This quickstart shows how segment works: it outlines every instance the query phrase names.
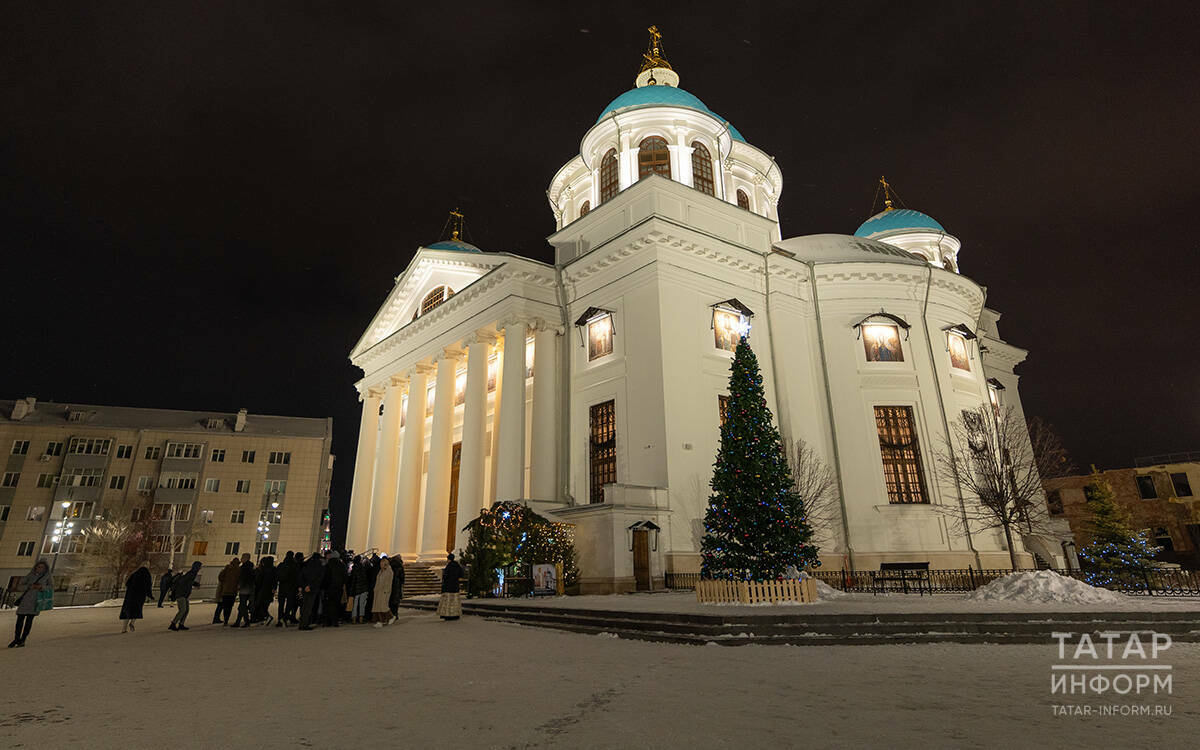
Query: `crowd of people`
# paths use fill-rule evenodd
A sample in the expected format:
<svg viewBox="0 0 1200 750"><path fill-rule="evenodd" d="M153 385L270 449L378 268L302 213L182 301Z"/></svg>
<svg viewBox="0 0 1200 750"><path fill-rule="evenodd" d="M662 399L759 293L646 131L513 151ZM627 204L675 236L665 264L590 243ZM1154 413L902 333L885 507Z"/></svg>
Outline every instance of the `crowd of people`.
<svg viewBox="0 0 1200 750"><path fill-rule="evenodd" d="M277 566L273 556L262 557L256 566L248 552L233 558L218 573L212 624L238 628L260 626L295 627L306 632L318 626L338 627L344 624L373 624L376 629L397 622L405 575L404 563L398 556L376 555L347 557L335 550L307 555L289 551ZM10 648L24 646L36 614L52 607L53 584L46 560L39 560L22 581L22 594L17 603L16 634ZM167 570L159 579L158 608L171 599L178 609L167 630L186 631L192 593L200 582L202 563L196 560L186 571ZM119 617L123 623L122 633L135 630L147 600L153 602L154 583L148 561L128 577ZM442 574L441 594L437 614L445 620L457 620L461 614L459 587L464 571L451 553ZM275 615L270 614L270 604L276 603Z"/></svg>

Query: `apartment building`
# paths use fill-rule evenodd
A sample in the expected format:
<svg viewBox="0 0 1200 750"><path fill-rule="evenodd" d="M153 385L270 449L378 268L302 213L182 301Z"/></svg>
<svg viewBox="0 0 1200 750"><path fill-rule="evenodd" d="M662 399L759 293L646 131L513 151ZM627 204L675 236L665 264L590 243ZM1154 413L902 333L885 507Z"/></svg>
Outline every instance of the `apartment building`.
<svg viewBox="0 0 1200 750"><path fill-rule="evenodd" d="M149 554L156 575L171 565L178 569L197 559L214 570L206 584L215 583L215 569L237 554L281 555L288 549L310 552L328 546L332 419L256 415L243 409L235 413L205 412L39 402L33 397L0 402L0 456L5 460L0 485L0 585L9 585L14 577L24 575L39 557L54 560L56 588L109 589L114 582L94 553L89 555L89 533L105 520L134 525L149 537Z"/></svg>

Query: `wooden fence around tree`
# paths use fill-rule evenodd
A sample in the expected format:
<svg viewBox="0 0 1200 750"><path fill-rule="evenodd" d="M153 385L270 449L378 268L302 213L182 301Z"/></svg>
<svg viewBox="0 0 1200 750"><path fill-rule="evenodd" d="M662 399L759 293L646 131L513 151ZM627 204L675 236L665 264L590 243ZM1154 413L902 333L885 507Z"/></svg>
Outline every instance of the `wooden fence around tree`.
<svg viewBox="0 0 1200 750"><path fill-rule="evenodd" d="M697 601L701 603L718 603L751 604L789 602L810 603L818 600L815 579L807 578L800 580L795 579L767 581L699 580L696 585Z"/></svg>

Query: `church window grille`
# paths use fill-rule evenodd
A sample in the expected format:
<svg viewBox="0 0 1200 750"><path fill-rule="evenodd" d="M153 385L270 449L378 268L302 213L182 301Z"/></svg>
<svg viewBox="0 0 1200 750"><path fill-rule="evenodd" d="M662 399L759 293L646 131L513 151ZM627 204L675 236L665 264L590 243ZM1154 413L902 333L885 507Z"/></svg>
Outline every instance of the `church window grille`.
<svg viewBox="0 0 1200 750"><path fill-rule="evenodd" d="M671 178L670 153L667 143L664 139L658 136L652 136L643 140L639 145L638 159L639 165L639 180L653 174L658 174L669 179Z"/></svg>
<svg viewBox="0 0 1200 750"><path fill-rule="evenodd" d="M710 152L702 143L696 141L691 144L693 149L692 156L692 165L694 188L711 196L715 196L715 185L713 175L713 167Z"/></svg>
<svg viewBox="0 0 1200 750"><path fill-rule="evenodd" d="M748 194L743 189L738 189L736 193L736 198L738 207L746 210L750 210L750 202Z"/></svg>
<svg viewBox="0 0 1200 750"><path fill-rule="evenodd" d="M616 196L619 190L619 173L616 149L610 149L601 160L600 175L600 203L605 202Z"/></svg>
<svg viewBox="0 0 1200 750"><path fill-rule="evenodd" d="M584 201L580 209L579 216L582 217L588 214L591 210L590 201Z"/></svg>
<svg viewBox="0 0 1200 750"><path fill-rule="evenodd" d="M453 290L446 286L439 286L431 291L423 298L420 308L420 315L424 315L437 307L454 294Z"/></svg>
<svg viewBox="0 0 1200 750"><path fill-rule="evenodd" d="M599 404L592 405L589 410L590 426L590 494L589 499L591 503L604 503L604 485L616 483L615 416L615 402L610 400Z"/></svg>
<svg viewBox="0 0 1200 750"><path fill-rule="evenodd" d="M885 481L890 503L899 504L924 503L928 502L925 489L921 456L914 420L912 406L875 406L874 409L883 463Z"/></svg>

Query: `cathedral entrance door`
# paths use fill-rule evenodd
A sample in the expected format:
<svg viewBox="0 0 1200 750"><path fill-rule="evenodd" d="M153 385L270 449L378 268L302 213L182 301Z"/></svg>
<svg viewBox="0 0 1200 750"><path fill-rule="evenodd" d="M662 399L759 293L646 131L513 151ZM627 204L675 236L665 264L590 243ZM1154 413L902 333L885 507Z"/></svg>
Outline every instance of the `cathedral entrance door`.
<svg viewBox="0 0 1200 750"><path fill-rule="evenodd" d="M639 591L647 591L651 590L649 544L649 531L645 529L638 529L633 531L633 554L635 589Z"/></svg>
<svg viewBox="0 0 1200 750"><path fill-rule="evenodd" d="M447 537L446 548L448 552L453 550L456 536L459 477L461 461L461 442L454 444L452 448L452 457L449 495Z"/></svg>

